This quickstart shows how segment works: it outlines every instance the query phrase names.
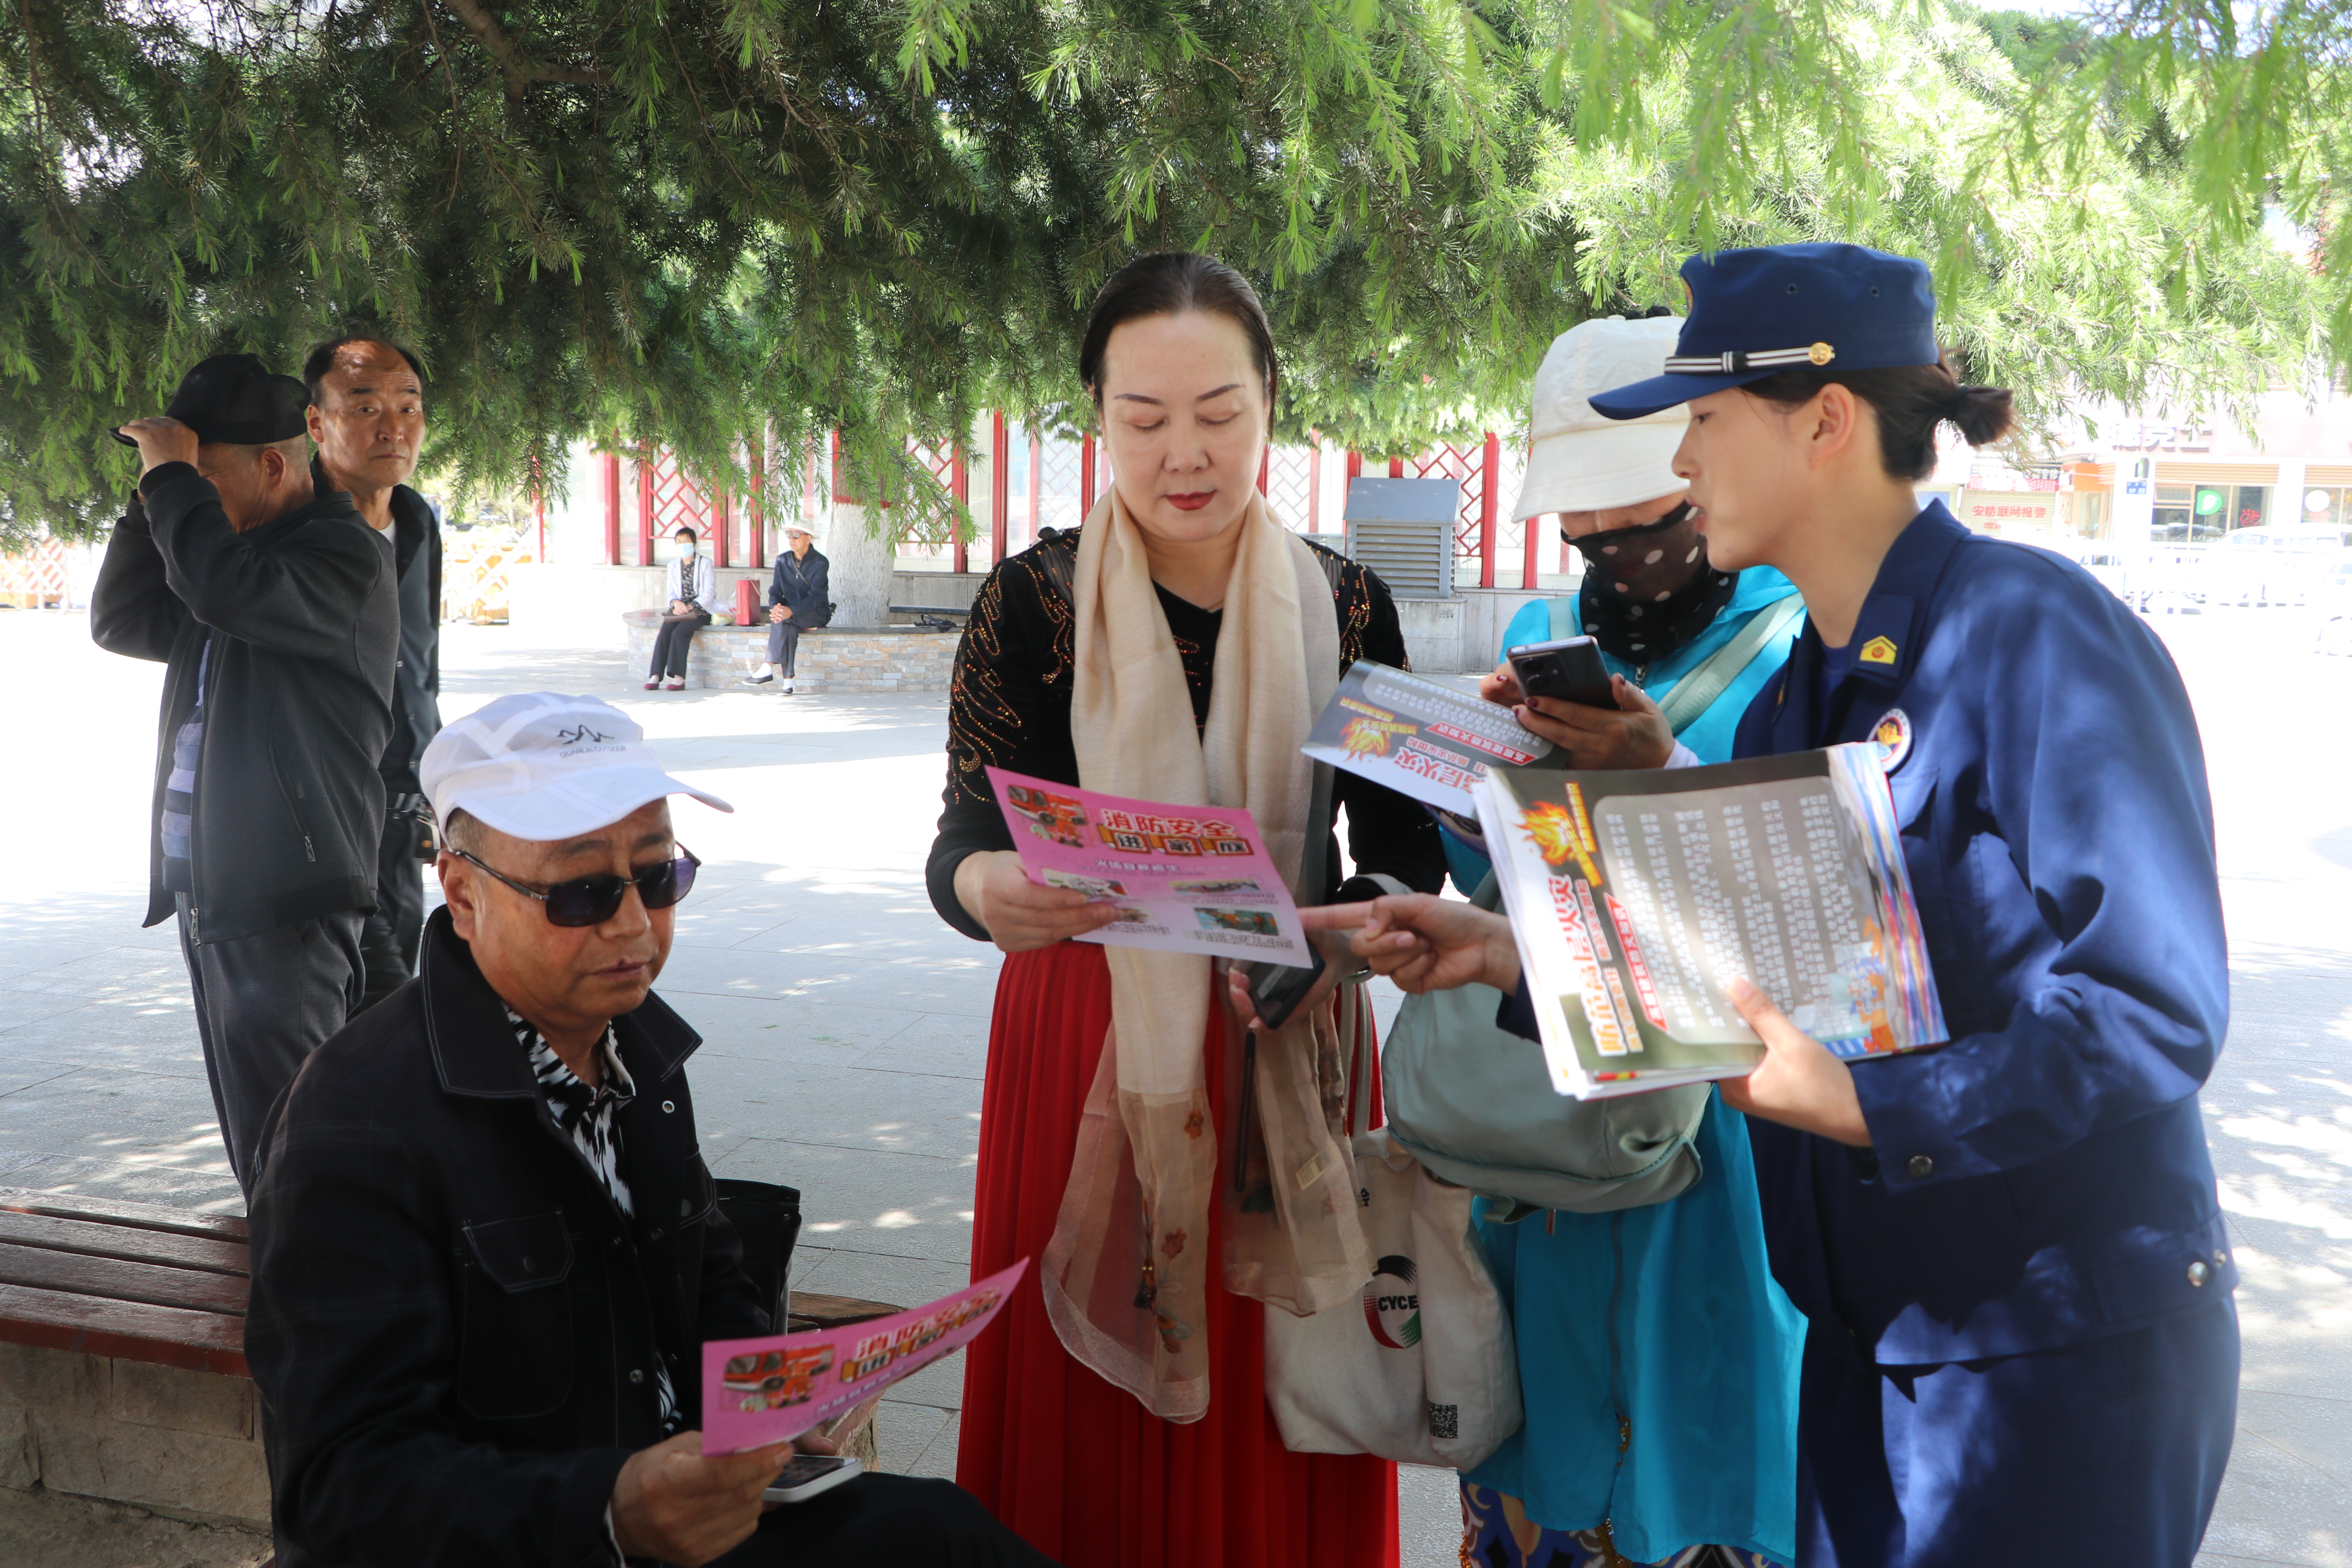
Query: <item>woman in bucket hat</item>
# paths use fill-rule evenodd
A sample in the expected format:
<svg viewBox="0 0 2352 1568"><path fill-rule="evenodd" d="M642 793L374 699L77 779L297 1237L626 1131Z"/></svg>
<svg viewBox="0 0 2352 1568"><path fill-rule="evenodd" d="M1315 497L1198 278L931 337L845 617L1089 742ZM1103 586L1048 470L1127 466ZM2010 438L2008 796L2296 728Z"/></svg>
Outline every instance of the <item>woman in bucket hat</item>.
<svg viewBox="0 0 2352 1568"><path fill-rule="evenodd" d="M1942 423L1980 446L2008 428L2009 394L1959 384L1937 352L1929 273L1921 263L1844 244L1727 251L1685 264L1693 306L1664 373L1594 396L1601 414L1630 420L1686 404L1692 419L1675 460L1719 566L1778 566L1803 591L1810 626L1740 722L1734 754L1745 758L1869 739L1879 742L1951 1040L1937 1049L1847 1065L1742 981L1733 998L1770 1050L1754 1075L1722 1089L1748 1114L1774 1273L1809 1322L1800 1403L1799 1563L1943 1568L2006 1561L2179 1565L2195 1558L2231 1447L2239 1354L2232 1260L2196 1099L2227 1028L2226 955L2202 748L2180 678L2157 637L2085 572L2053 553L1970 534L1937 501L1920 509L1910 487L1931 469Z"/></svg>
<svg viewBox="0 0 2352 1568"><path fill-rule="evenodd" d="M1560 1213L1477 1226L1513 1319L1527 1425L1464 1478L1465 1560L1490 1568L1578 1568L1589 1563L1788 1563L1792 1555L1797 1381L1804 1323L1769 1276L1745 1120L1713 1100L1698 1129L1704 1175L1672 1201L1613 1214ZM1659 766L1681 745L1703 763L1727 760L1740 712L1783 662L1803 611L1793 584L1767 565L1729 573L1711 562L1673 460L1686 422L1678 405L1636 421L1612 421L1591 407L1591 394L1663 368L1682 322L1662 311L1647 318L1588 320L1557 338L1536 377L1530 455L1515 516L1553 515L1587 565L1579 595L1530 601L1508 625L1500 648L1589 633L1625 689L1625 711L1597 710L1547 698L1527 705L1506 662L1481 687L1587 766ZM1446 816L1448 860L1465 892L1475 892L1489 869L1481 845ZM1694 1342L1711 1347L1706 1357L1678 1352Z"/></svg>

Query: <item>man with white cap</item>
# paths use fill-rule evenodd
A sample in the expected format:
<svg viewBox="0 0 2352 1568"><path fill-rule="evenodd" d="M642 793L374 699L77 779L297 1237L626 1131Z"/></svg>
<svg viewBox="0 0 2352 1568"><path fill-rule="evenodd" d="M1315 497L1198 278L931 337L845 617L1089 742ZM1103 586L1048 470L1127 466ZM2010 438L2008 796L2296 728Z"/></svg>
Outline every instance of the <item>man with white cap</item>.
<svg viewBox="0 0 2352 1568"><path fill-rule="evenodd" d="M1745 1121L1713 1100L1696 1134L1705 1174L1675 1200L1609 1215L1555 1214L1507 1226L1481 1217L1477 1228L1513 1318L1528 1424L1464 1479L1466 1562L1509 1561L1564 1568L1633 1561L1710 1567L1794 1559L1796 1379L1803 1323L1769 1277ZM1531 602L1508 624L1502 648L1591 634L1612 675L1619 711L1545 698L1526 703L1507 661L1481 683L1486 699L1517 707L1521 721L1571 751L1579 767L1652 767L1728 759L1734 728L1755 691L1784 663L1803 616L1793 584L1768 567L1734 574L1715 570L1672 463L1687 421L1669 411L1644 420L1612 422L1592 410L1590 395L1663 371L1682 322L1663 313L1585 321L1556 339L1537 376L1531 453L1515 516L1553 513L1587 565L1578 596ZM1454 879L1492 909L1483 847L1453 818L1442 818Z"/></svg>
<svg viewBox="0 0 2352 1568"><path fill-rule="evenodd" d="M793 693L798 637L803 632L828 625L834 607L829 601L829 564L825 556L813 549L814 536L809 525L797 520L784 525L786 549L776 556L768 599L770 626L766 660L745 683L760 685L781 677L782 693Z"/></svg>
<svg viewBox="0 0 2352 1568"><path fill-rule="evenodd" d="M280 1568L338 1564L534 1564L886 1563L1034 1565L1044 1563L949 1482L867 1475L763 1518L762 1494L795 1446L705 1458L698 1427L701 1342L769 1332L769 1320L698 1151L685 1065L700 1037L650 990L669 952L674 905L691 889L698 862L673 837L668 795L731 807L666 773L631 719L596 699L541 693L502 698L439 731L419 766L444 837L437 868L447 903L428 921L417 976L316 1050L271 1114L252 1201L252 1289L246 1352L262 1397Z"/></svg>

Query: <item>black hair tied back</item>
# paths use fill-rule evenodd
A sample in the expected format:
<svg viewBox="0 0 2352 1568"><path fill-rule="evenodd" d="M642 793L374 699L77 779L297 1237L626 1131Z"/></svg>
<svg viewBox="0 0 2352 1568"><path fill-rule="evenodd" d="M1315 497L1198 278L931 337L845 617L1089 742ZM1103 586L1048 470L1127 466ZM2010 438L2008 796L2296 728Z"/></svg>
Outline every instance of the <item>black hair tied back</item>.
<svg viewBox="0 0 2352 1568"><path fill-rule="evenodd" d="M2008 432L2012 423L2012 394L2007 389L1958 384L1954 389L1948 417L1971 447L1981 447L1996 440Z"/></svg>

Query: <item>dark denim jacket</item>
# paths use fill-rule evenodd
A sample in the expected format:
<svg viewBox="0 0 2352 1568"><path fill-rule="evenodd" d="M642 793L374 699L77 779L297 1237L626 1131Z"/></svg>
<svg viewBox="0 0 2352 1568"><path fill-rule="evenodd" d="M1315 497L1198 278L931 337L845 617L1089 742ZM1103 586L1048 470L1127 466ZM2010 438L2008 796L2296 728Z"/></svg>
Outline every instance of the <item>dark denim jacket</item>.
<svg viewBox="0 0 2352 1568"><path fill-rule="evenodd" d="M430 919L418 977L320 1047L274 1110L251 1202L253 1282L247 1352L260 1394L282 1568L332 1564L565 1563L611 1560L604 1510L628 1454L662 1439L651 1355L665 1358L687 1427L699 1426L700 1342L767 1332L768 1323L700 1155L683 1065L700 1038L656 996L614 1024L619 1050L638 1091L616 1120L635 1217L625 1219L547 1110L502 1009L443 910Z"/></svg>

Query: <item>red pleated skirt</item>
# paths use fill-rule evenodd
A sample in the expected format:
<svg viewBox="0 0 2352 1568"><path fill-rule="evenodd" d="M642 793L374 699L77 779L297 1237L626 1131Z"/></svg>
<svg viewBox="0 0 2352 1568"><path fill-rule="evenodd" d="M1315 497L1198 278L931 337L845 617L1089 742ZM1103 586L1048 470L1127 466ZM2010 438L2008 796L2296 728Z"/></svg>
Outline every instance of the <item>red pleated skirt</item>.
<svg viewBox="0 0 2352 1568"><path fill-rule="evenodd" d="M974 1279L1030 1257L1033 1268L999 1319L968 1351L956 1479L1020 1536L1069 1568L1396 1568L1400 1554L1395 1466L1370 1456L1296 1455L1286 1448L1265 1402L1262 1305L1209 1280L1206 1310L1211 1355L1211 1407L1199 1423L1167 1423L1066 1353L1045 1315L1034 1270L1054 1232L1110 1013L1108 969L1100 945L1066 942L1005 959L997 991L983 1099L972 1253ZM1206 1059L1222 1062L1222 1009L1213 1009ZM1213 1069L1209 1092L1222 1111L1225 1087ZM1217 1246L1218 1206L1212 1205L1212 1258Z"/></svg>

